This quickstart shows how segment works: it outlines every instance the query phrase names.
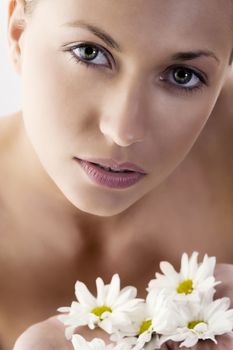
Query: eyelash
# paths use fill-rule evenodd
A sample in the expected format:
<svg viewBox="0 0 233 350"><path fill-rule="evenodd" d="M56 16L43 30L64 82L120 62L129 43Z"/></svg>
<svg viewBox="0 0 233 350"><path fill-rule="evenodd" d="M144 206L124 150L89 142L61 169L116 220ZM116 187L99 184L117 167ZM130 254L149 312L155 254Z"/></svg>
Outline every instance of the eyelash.
<svg viewBox="0 0 233 350"><path fill-rule="evenodd" d="M174 89L179 92L188 94L200 91L203 87L207 85L207 81L206 80L201 73L194 70L185 65L177 65L179 64L171 66L165 70L164 74L168 76L170 72L174 72L178 69L184 69L185 71L190 73L194 75L199 79L199 83L198 84L191 87L180 86L172 83L166 78L160 78L161 81L166 82L169 86L169 88ZM80 44L72 47L67 50L71 53L71 58L75 60L75 62L81 64L85 65L85 67L90 68L99 69L99 67L105 67L105 66L97 64L92 63L84 60L78 57L74 52L75 49L89 47L95 48L97 50L97 54L100 53L106 56L106 51L95 45L91 43L82 43ZM108 58L107 61L109 62Z"/></svg>

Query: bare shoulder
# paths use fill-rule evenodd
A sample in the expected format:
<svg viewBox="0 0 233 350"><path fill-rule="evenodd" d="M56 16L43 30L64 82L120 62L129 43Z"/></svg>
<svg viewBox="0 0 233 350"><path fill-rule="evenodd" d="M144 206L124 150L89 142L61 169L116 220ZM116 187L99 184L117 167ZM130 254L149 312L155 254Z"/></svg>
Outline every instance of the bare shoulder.
<svg viewBox="0 0 233 350"><path fill-rule="evenodd" d="M18 115L19 114L16 113L0 117L0 162L1 166L0 177L0 236L1 240L0 251L0 263L2 263L2 259L6 254L5 248L6 248L5 244L7 240L8 234L8 223L12 221L10 217L9 205L11 200L9 194L9 192L12 186L10 180L10 175L12 171L10 161L12 157L11 155L12 145L13 145L16 133L16 128ZM1 278L4 270L1 264L0 273ZM2 289L0 288L0 294Z"/></svg>
<svg viewBox="0 0 233 350"><path fill-rule="evenodd" d="M9 172L9 161L11 157L11 152L13 143L14 143L16 132L17 126L17 122L19 115L17 112L15 113L0 117L0 162L1 166L0 179L0 216L1 218L2 206L2 191L7 188L7 180Z"/></svg>
<svg viewBox="0 0 233 350"><path fill-rule="evenodd" d="M11 114L3 116L0 117L0 156L7 148L13 140L14 135L17 131L19 117L20 119L21 112L16 112Z"/></svg>
<svg viewBox="0 0 233 350"><path fill-rule="evenodd" d="M0 237L1 241L0 250L0 281L6 280L7 274L6 264L5 257L5 251L4 253L6 247L5 243L6 239L5 221L6 211L6 204L4 198L3 188L6 187L6 178L5 173L7 164L6 160L7 158L6 151L8 146L10 138L10 132L12 121L13 115L0 116L0 162L1 166L0 179ZM10 349L8 342L4 336L5 330L5 321L4 317L1 312L0 323L0 350L5 350ZM4 298L5 292L5 288L3 288L3 284L1 284L0 292L0 296L1 300L5 300ZM1 301L0 305L2 309L3 304L5 303Z"/></svg>

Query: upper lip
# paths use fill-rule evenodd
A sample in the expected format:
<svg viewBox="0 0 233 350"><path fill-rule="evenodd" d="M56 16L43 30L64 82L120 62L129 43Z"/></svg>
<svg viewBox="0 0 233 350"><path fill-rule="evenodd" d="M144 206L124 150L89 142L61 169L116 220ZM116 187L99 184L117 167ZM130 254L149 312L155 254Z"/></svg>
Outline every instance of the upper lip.
<svg viewBox="0 0 233 350"><path fill-rule="evenodd" d="M84 159L78 158L78 159L101 165L101 166L113 168L117 170L129 170L137 172L144 174L147 174L146 171L137 165L129 162L122 163L118 163L116 160L110 159L89 158Z"/></svg>

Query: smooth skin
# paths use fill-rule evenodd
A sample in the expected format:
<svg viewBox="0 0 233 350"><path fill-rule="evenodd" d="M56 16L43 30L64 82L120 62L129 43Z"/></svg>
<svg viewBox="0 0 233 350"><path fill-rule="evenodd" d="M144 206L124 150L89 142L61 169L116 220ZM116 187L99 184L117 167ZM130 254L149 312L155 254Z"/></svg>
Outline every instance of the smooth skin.
<svg viewBox="0 0 233 350"><path fill-rule="evenodd" d="M95 280L99 275L107 282L116 271L121 275L122 285L136 285L140 296L145 296L145 286L159 268L159 261L168 260L178 268L182 251L191 254L194 250L216 256L217 261L228 264L218 277L224 282L220 294L232 296L233 228L232 103L233 80L231 60L232 46L232 1L225 0L224 5L217 0L174 1L154 0L139 0L95 0L95 11L92 0L40 0L31 18L24 14L24 0L10 0L9 5L9 19L8 34L12 63L22 82L22 110L1 120L0 135L1 172L0 177L1 216L0 279L5 282L0 289L0 337L4 350L11 350L15 341L29 326L35 324L18 339L15 348L24 346L25 350L36 346L45 349L50 346L65 349L64 328L51 318L59 306L69 305L74 298L73 287L77 279L84 281L94 293ZM142 181L125 190L113 190L92 184L73 160L73 156L82 157L112 158L120 162L133 161L149 173ZM110 47L103 40L84 28L74 28L66 24L77 20L95 24L114 38L121 50ZM86 42L104 50L91 60L95 67L78 63L69 50L83 58L84 53L76 46ZM187 82L181 84L177 66L186 68ZM177 52L199 52L198 57L191 59L187 54L177 59ZM182 87L196 87L192 92L182 91ZM51 338L54 329L58 335ZM200 349L207 347L206 343L200 345Z"/></svg>

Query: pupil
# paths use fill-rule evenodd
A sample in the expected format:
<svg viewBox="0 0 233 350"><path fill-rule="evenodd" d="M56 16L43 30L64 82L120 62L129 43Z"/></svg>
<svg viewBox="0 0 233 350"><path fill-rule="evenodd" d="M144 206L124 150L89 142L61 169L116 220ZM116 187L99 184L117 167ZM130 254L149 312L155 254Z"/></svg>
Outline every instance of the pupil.
<svg viewBox="0 0 233 350"><path fill-rule="evenodd" d="M87 58L91 59L95 58L96 54L96 49L95 49L90 46L89 46L85 48L85 56L87 56Z"/></svg>
<svg viewBox="0 0 233 350"><path fill-rule="evenodd" d="M191 79L192 74L186 70L182 68L178 69L177 69L174 74L174 79L179 83L184 84L188 83Z"/></svg>

